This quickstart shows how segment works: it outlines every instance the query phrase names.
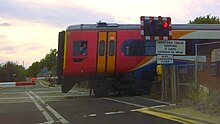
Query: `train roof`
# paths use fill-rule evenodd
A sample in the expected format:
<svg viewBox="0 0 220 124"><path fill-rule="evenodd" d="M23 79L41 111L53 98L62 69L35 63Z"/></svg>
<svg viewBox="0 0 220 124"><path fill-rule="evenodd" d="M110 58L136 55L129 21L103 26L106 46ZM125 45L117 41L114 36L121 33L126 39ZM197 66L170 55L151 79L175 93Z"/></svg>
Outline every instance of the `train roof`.
<svg viewBox="0 0 220 124"><path fill-rule="evenodd" d="M95 24L85 24L71 25L66 29L67 31L76 30L140 30L140 24L125 24L109 23L99 23ZM172 24L172 29L175 30L220 30L220 24Z"/></svg>

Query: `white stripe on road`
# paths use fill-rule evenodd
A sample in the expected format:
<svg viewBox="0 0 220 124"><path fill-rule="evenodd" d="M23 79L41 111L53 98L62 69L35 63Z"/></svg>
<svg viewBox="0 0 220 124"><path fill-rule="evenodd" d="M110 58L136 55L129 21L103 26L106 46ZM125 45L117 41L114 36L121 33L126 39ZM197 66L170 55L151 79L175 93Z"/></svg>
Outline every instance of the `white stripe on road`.
<svg viewBox="0 0 220 124"><path fill-rule="evenodd" d="M36 93L41 94L46 93L44 94L53 93L61 93L61 91L34 91ZM43 89L45 90L45 88Z"/></svg>
<svg viewBox="0 0 220 124"><path fill-rule="evenodd" d="M42 81L39 81L41 85L45 87L50 88L47 84L46 86Z"/></svg>
<svg viewBox="0 0 220 124"><path fill-rule="evenodd" d="M11 100L20 99L29 99L31 97L11 97L9 98L0 98L0 100L10 100L13 99Z"/></svg>
<svg viewBox="0 0 220 124"><path fill-rule="evenodd" d="M43 96L40 98L61 98L72 97L76 97L80 95L67 95L61 96L63 95L59 96ZM0 98L0 100L13 100L26 99L30 99L30 97L11 97L9 98ZM41 102L44 104L45 101Z"/></svg>
<svg viewBox="0 0 220 124"><path fill-rule="evenodd" d="M82 93L76 90L71 90L68 92L77 93ZM84 93L84 92L83 91L83 93Z"/></svg>
<svg viewBox="0 0 220 124"><path fill-rule="evenodd" d="M64 124L70 123L65 119L51 107L47 104L46 103L45 101L40 98L41 97L31 91L29 89L29 92L37 98L42 104L46 104L46 108L58 119L59 119L60 122Z"/></svg>
<svg viewBox="0 0 220 124"><path fill-rule="evenodd" d="M160 103L165 104L167 105L163 105L149 106L151 107L137 104L124 101L113 99L105 97L102 98L104 99L117 102L125 104L134 106L144 108L156 108L168 106L174 106L177 104L172 104L165 102L157 100L146 98L141 97L137 96L135 97L139 98L151 101L157 102ZM138 111L135 109L133 110L129 110L132 111Z"/></svg>
<svg viewBox="0 0 220 124"><path fill-rule="evenodd" d="M174 104L173 104L166 102L158 100L147 98L138 96L134 96L141 99L142 99L151 101L164 104L169 105L176 105Z"/></svg>
<svg viewBox="0 0 220 124"><path fill-rule="evenodd" d="M96 114L90 114L87 116L92 117L94 117L98 115Z"/></svg>
<svg viewBox="0 0 220 124"><path fill-rule="evenodd" d="M143 108L148 106L146 106L133 103L131 103L124 101L113 99L105 97L103 97L103 99L112 101L125 104L133 106L139 107Z"/></svg>
<svg viewBox="0 0 220 124"><path fill-rule="evenodd" d="M29 97L34 103L36 107L40 110L46 119L47 119L48 123L54 123L54 121L50 115L44 110L46 109L42 109L44 108L33 98L35 97L32 97L30 93L26 91L26 93Z"/></svg>
<svg viewBox="0 0 220 124"><path fill-rule="evenodd" d="M158 105L156 106L152 106L148 108L156 108L165 107L169 105Z"/></svg>
<svg viewBox="0 0 220 124"><path fill-rule="evenodd" d="M0 93L0 95L4 95L15 94L26 94L23 92L8 92L6 93Z"/></svg>
<svg viewBox="0 0 220 124"><path fill-rule="evenodd" d="M60 120L61 123L65 124L70 123L65 119L58 113L52 108L47 104L46 107L56 118Z"/></svg>
<svg viewBox="0 0 220 124"><path fill-rule="evenodd" d="M104 114L109 115L119 114L126 113L123 111L119 111L115 112L108 112Z"/></svg>

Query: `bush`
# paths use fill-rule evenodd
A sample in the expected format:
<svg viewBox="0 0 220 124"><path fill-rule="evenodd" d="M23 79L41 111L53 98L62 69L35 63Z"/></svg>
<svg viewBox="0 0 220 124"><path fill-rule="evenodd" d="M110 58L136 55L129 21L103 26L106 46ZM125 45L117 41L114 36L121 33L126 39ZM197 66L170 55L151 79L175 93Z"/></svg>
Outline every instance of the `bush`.
<svg viewBox="0 0 220 124"><path fill-rule="evenodd" d="M4 81L2 82L7 81L5 82L10 81L24 81L26 76L26 72L24 68L25 67L20 66L22 65L18 65L15 63L11 62L7 62L4 64L0 65L0 81Z"/></svg>
<svg viewBox="0 0 220 124"><path fill-rule="evenodd" d="M187 97L190 99L194 101L199 101L197 102L202 101L207 101L205 100L209 97L210 93L209 89L206 87L202 85L198 86L200 87L198 88L195 86L191 86L193 85L187 87Z"/></svg>

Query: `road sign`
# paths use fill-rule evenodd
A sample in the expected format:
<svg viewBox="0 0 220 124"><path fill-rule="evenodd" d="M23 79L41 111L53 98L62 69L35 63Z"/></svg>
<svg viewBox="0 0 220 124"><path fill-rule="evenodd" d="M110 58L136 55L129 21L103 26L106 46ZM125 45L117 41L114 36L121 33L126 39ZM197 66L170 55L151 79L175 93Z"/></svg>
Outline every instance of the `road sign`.
<svg viewBox="0 0 220 124"><path fill-rule="evenodd" d="M173 64L173 55L157 55L157 64Z"/></svg>
<svg viewBox="0 0 220 124"><path fill-rule="evenodd" d="M160 40L158 41L156 41L156 54L175 55L185 55L185 41L181 40L170 40L166 41Z"/></svg>

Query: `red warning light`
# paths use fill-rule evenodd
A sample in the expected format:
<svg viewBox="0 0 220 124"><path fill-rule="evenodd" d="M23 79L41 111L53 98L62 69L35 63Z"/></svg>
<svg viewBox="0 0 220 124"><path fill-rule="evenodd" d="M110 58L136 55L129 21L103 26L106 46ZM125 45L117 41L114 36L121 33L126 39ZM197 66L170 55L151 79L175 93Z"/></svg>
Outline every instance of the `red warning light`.
<svg viewBox="0 0 220 124"><path fill-rule="evenodd" d="M163 28L167 28L168 26L168 24L166 20L163 24Z"/></svg>
<svg viewBox="0 0 220 124"><path fill-rule="evenodd" d="M171 18L169 17L165 17L157 16L159 17L145 16L141 16L141 34L143 39L150 40L168 40L172 39L172 35Z"/></svg>

